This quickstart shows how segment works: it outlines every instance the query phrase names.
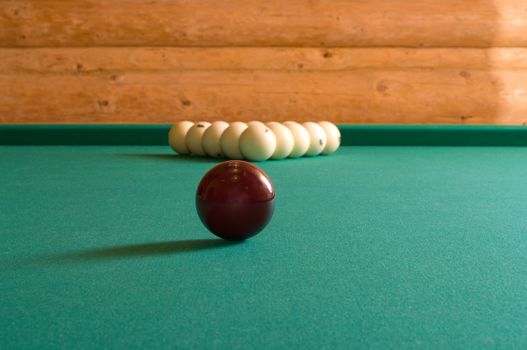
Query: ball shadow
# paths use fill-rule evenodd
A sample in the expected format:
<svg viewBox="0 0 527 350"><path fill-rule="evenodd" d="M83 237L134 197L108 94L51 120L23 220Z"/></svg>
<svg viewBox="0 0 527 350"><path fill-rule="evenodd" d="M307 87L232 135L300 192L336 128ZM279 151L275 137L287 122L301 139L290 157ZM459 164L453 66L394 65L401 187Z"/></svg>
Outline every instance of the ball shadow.
<svg viewBox="0 0 527 350"><path fill-rule="evenodd" d="M72 262L102 260L113 260L131 258L139 258L163 255L188 253L193 252L211 249L217 249L240 244L240 242L232 242L219 239L200 239L198 240L187 240L163 242L149 243L117 246L77 251L58 255L51 256L31 262L34 264L58 264Z"/></svg>

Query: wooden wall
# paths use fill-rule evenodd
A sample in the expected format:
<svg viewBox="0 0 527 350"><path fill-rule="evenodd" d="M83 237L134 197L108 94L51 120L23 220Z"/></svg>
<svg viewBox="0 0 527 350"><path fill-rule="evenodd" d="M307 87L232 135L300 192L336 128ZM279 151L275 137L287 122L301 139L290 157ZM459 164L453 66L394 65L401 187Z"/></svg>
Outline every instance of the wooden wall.
<svg viewBox="0 0 527 350"><path fill-rule="evenodd" d="M344 123L527 124L527 0L325 0L215 0L0 0L0 123L162 123L182 119L206 119L243 120L326 119Z"/></svg>

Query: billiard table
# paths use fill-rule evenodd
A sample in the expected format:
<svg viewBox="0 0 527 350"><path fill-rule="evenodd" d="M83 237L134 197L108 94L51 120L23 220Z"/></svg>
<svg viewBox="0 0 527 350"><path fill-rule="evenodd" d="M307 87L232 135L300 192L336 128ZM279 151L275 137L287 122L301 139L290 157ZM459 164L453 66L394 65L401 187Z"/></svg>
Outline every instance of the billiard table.
<svg viewBox="0 0 527 350"><path fill-rule="evenodd" d="M0 348L152 348L365 349L412 348L515 349L527 347L527 129L523 127L469 126L341 126L343 146L333 155L257 163L271 178L276 191L276 209L270 224L260 234L242 243L225 242L205 230L195 210L195 192L201 177L220 160L178 156L166 144L167 125L25 125L3 125L0 134Z"/></svg>

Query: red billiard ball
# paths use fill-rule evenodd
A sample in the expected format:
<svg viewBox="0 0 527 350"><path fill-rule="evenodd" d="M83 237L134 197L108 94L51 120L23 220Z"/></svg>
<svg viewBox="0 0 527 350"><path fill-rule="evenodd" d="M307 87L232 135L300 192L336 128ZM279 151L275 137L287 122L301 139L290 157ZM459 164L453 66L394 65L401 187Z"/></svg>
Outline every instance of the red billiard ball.
<svg viewBox="0 0 527 350"><path fill-rule="evenodd" d="M198 214L203 224L214 234L226 240L235 241L240 241L253 236L260 232L269 222L274 212L275 201L275 193L274 188L269 178L261 169L250 163L237 160L233 160L220 163L208 171L201 180L196 193L196 206Z"/></svg>

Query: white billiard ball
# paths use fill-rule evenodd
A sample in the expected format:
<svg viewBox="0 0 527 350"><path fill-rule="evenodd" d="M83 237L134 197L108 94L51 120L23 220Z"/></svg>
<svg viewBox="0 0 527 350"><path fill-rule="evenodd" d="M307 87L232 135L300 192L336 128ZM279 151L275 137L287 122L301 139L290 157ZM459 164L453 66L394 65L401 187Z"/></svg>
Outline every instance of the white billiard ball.
<svg viewBox="0 0 527 350"><path fill-rule="evenodd" d="M253 124L243 131L240 137L239 143L241 152L246 159L253 161L263 161L269 159L276 149L276 138L273 132L266 125L260 126L262 125Z"/></svg>
<svg viewBox="0 0 527 350"><path fill-rule="evenodd" d="M312 122L306 122L302 124L307 131L310 137L310 143L308 149L305 154L305 156L315 156L320 154L325 147L327 142L327 137L325 132L323 128L319 124Z"/></svg>
<svg viewBox="0 0 527 350"><path fill-rule="evenodd" d="M202 139L203 135L206 130L211 124L207 122L202 122L195 123L188 131L185 139L186 145L189 151L189 154L193 155L202 156L206 156L202 146Z"/></svg>
<svg viewBox="0 0 527 350"><path fill-rule="evenodd" d="M213 157L220 158L224 156L220 144L220 139L225 129L229 127L229 123L222 121L215 121L207 128L203 134L202 141L202 146L204 151L208 156Z"/></svg>
<svg viewBox="0 0 527 350"><path fill-rule="evenodd" d="M310 143L310 137L308 132L303 126L298 123L292 121L288 121L283 123L291 132L293 136L294 140L294 146L292 151L289 156L291 158L295 158L303 156L307 151L309 147Z"/></svg>
<svg viewBox="0 0 527 350"><path fill-rule="evenodd" d="M243 156L240 150L239 143L240 136L243 132L248 126L245 122L232 122L225 130L222 135L220 139L220 146L224 155L228 158L233 160L238 159L243 159Z"/></svg>
<svg viewBox="0 0 527 350"><path fill-rule="evenodd" d="M330 122L322 121L318 123L324 130L326 134L327 138L327 142L325 147L322 152L322 154L330 154L335 152L339 147L341 143L341 135L339 130L337 126Z"/></svg>
<svg viewBox="0 0 527 350"><path fill-rule="evenodd" d="M287 127L280 123L276 122L271 122L266 124L271 130L274 134L276 138L276 148L274 152L271 156L271 159L282 159L288 157L292 151L294 146L294 140L293 136L291 132Z"/></svg>
<svg viewBox="0 0 527 350"><path fill-rule="evenodd" d="M188 121L181 121L174 124L171 128L168 134L168 141L170 146L176 153L184 155L189 153L185 140L188 131L195 123Z"/></svg>

